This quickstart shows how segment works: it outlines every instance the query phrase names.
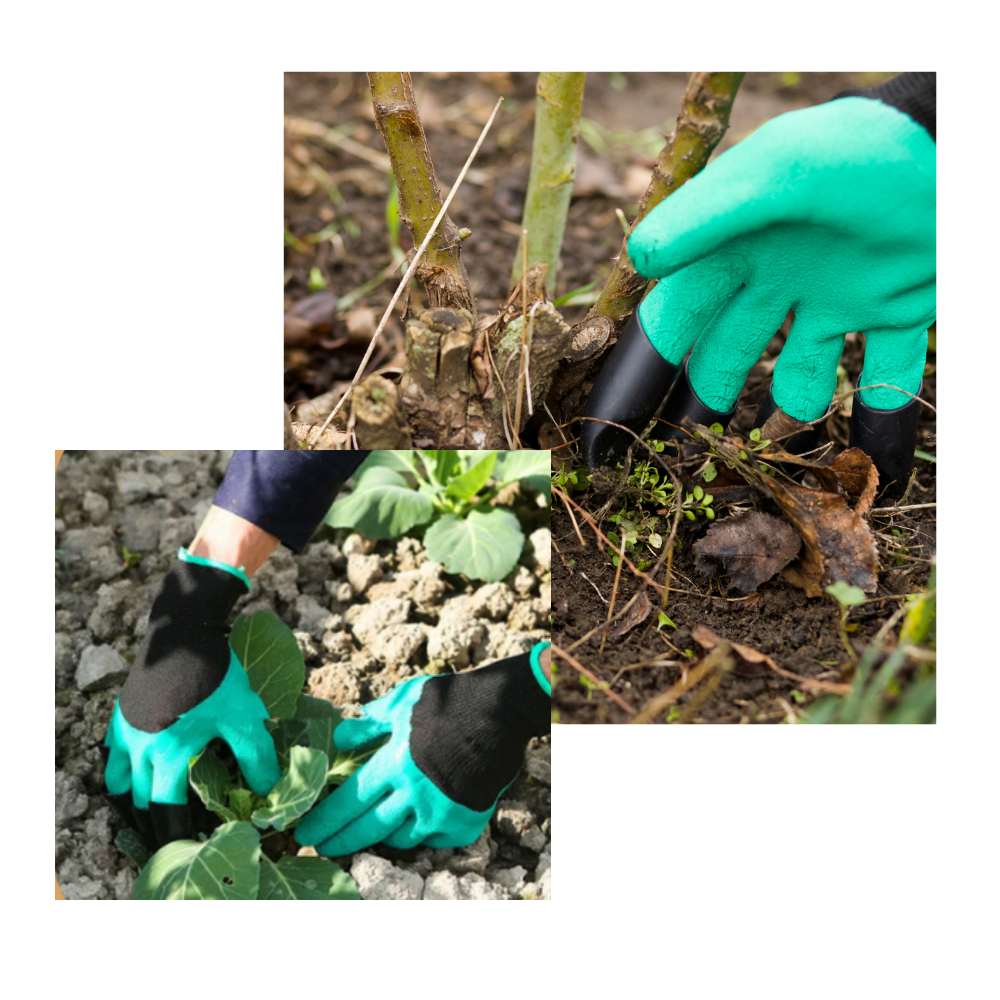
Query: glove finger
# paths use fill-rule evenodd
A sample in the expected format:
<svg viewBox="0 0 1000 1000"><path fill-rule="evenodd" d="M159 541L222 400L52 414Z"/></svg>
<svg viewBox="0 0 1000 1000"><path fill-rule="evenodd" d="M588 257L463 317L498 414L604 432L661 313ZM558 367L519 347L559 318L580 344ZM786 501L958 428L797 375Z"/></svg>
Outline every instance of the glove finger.
<svg viewBox="0 0 1000 1000"><path fill-rule="evenodd" d="M186 805L189 773L189 755L177 753L158 757L152 771L152 778L148 801L152 803L175 805Z"/></svg>
<svg viewBox="0 0 1000 1000"><path fill-rule="evenodd" d="M302 818L295 828L295 838L300 845L313 846L327 840L358 818L379 801L391 793L392 787L382 776L380 754L376 754L373 758L352 775L348 780Z"/></svg>
<svg viewBox="0 0 1000 1000"><path fill-rule="evenodd" d="M923 325L914 329L881 329L866 331L865 359L860 386L886 384L898 387L915 395L919 393L926 361L927 343L927 329ZM859 394L866 406L876 409L894 409L908 404L913 398L891 388L862 389Z"/></svg>
<svg viewBox="0 0 1000 1000"><path fill-rule="evenodd" d="M107 752L107 758L105 762L105 784L112 795L124 795L130 792L132 787L132 768L129 753L109 734L110 743L106 744Z"/></svg>
<svg viewBox="0 0 1000 1000"><path fill-rule="evenodd" d="M692 388L703 404L724 413L729 411L735 403L751 369L759 359L783 321L791 305L788 294L782 295L771 289L749 284L739 291L717 314L694 346L688 365L688 372Z"/></svg>
<svg viewBox="0 0 1000 1000"><path fill-rule="evenodd" d="M409 849L422 844L426 831L421 828L417 815L411 815L390 835L385 837L383 842L388 846L398 849Z"/></svg>
<svg viewBox="0 0 1000 1000"><path fill-rule="evenodd" d="M281 777L281 772L273 739L262 721L249 725L237 727L225 727L222 735L232 750L239 766L249 786L257 795L264 796L270 792Z"/></svg>
<svg viewBox="0 0 1000 1000"><path fill-rule="evenodd" d="M408 797L397 790L373 805L360 816L317 846L318 853L328 857L338 857L351 854L387 840L406 822L409 812Z"/></svg>
<svg viewBox="0 0 1000 1000"><path fill-rule="evenodd" d="M643 328L652 345L665 360L675 365L680 365L688 351L723 306L731 299L742 283L747 271L744 261L729 254L720 254L693 265L658 283L639 305L639 317Z"/></svg>
<svg viewBox="0 0 1000 1000"><path fill-rule="evenodd" d="M368 709L375 708L376 702L370 705L361 718L355 719L345 719L336 726L333 733L334 742L338 750L348 751L363 749L392 732L391 723L379 715L369 714Z"/></svg>

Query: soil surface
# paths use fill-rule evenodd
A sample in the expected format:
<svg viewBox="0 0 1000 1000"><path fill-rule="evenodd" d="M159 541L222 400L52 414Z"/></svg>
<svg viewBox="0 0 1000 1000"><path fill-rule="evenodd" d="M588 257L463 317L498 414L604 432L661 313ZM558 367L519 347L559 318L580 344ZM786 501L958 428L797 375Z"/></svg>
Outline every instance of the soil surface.
<svg viewBox="0 0 1000 1000"><path fill-rule="evenodd" d="M360 73L288 73L285 78L285 115L332 127L356 145L352 151L285 129L285 312L310 294L310 274L341 299L375 278L393 261L385 214L391 176L382 140L375 125L366 77ZM500 95L506 99L449 211L452 222L473 232L462 244L463 258L480 312L494 311L506 300L530 166L536 73L426 73L413 76L420 112L440 185L446 190L456 178ZM599 292L620 248L622 235L615 208L633 218L664 136L673 130L688 73L590 73L586 81L576 181L557 274L555 298L596 281ZM311 344L286 347L284 367L286 401L290 404L317 398L315 405L297 407L295 418L309 423L325 417L352 377L399 280L394 277L378 285L336 316L329 332ZM748 73L734 103L730 126L714 155L721 153L775 115L826 101L844 87L869 85L894 74L856 73ZM403 332L398 307L365 372L402 367ZM587 305L560 308L570 325L586 315ZM367 308L374 310L374 321L356 315L349 328L350 313ZM405 225L399 237L404 251L413 246Z"/></svg>
<svg viewBox="0 0 1000 1000"><path fill-rule="evenodd" d="M678 629L656 628L659 593L648 590L653 609L647 621L600 647L600 633L573 649L572 655L635 710L680 679L682 666L633 666L654 659L694 664L686 650L702 653L691 632L699 624L723 638L769 655L781 668L801 676L836 682L842 680L850 661L838 631L839 607L829 598L807 598L804 591L776 578L762 585L755 595L744 597L722 590L719 578L706 579L695 570L692 544L709 526L704 520L693 523L682 520L681 549L674 556L667 614ZM553 642L565 650L605 619L616 572L604 546L596 546L594 532L576 515L587 547L582 547L564 506L554 501ZM880 566L876 598L850 611L851 639L859 653L902 602L902 595L924 588L936 549L936 507L870 517L879 546ZM724 675L714 690L700 685L678 700L676 721L698 723L778 723L796 720L816 697L802 691L799 684L767 668L752 676L742 676L735 670ZM598 690L579 682L575 672L560 662L552 701L561 723L626 723L631 716ZM731 431L746 435L766 392L773 363L784 339L779 333L748 379ZM905 502L908 506L936 502L936 464L917 458L915 479ZM861 337L849 336L843 359L848 378L856 386L864 363ZM925 406L919 426L918 449L935 453L936 414ZM842 451L847 439L849 419L835 414L827 428L836 444L828 458ZM620 610L643 584L625 566L615 607ZM932 406L936 401L936 353L930 351L922 395ZM606 499L592 489L572 497L593 514ZM606 534L616 526L605 521L600 527ZM891 505L876 499L875 507ZM665 713L656 722L668 721Z"/></svg>
<svg viewBox="0 0 1000 1000"><path fill-rule="evenodd" d="M231 452L67 452L56 474L55 649L55 836L57 880L67 899L131 899L137 869L112 843L122 824L103 797L103 765L100 749L116 698L147 624L151 602L179 547L191 542L224 474ZM528 538L519 565L506 581L482 586L443 572L414 537L376 543L322 526L300 556L279 547L256 576L250 593L236 606L237 613L273 612L294 630L306 660L308 692L331 700L348 715L358 715L361 706L425 670L466 669L524 652L549 635L550 583L549 511L528 492L515 506ZM482 838L466 849L397 851L377 846L338 862L354 876L363 899L549 899L551 856L550 750L548 737L528 746L523 772L506 793Z"/></svg>

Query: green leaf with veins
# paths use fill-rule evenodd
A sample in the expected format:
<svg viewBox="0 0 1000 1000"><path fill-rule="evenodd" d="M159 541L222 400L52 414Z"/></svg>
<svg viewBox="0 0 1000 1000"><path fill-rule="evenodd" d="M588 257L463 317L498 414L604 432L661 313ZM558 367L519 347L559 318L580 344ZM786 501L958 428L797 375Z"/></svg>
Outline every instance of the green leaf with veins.
<svg viewBox="0 0 1000 1000"><path fill-rule="evenodd" d="M248 618L240 615L233 628L229 642L247 673L252 690L261 698L271 718L290 718L294 716L298 697L305 681L305 666L303 656L293 632L271 612L259 612Z"/></svg>
<svg viewBox="0 0 1000 1000"><path fill-rule="evenodd" d="M413 528L430 520L435 512L433 500L422 483L420 489L414 490L398 472L383 466L375 466L358 478L351 494L335 501L324 520L333 527L354 529L368 539L386 539L405 534Z"/></svg>
<svg viewBox="0 0 1000 1000"><path fill-rule="evenodd" d="M551 503L551 460L549 451L526 450L501 452L493 475L501 486L514 482L523 480L533 489L545 495Z"/></svg>
<svg viewBox="0 0 1000 1000"><path fill-rule="evenodd" d="M227 806L228 796L232 786L232 780L226 767L211 750L206 749L197 759L190 769L190 784L206 807L226 821L234 821L240 818Z"/></svg>
<svg viewBox="0 0 1000 1000"><path fill-rule="evenodd" d="M282 857L276 865L266 855L261 857L260 885L258 899L284 900L293 899L316 899L358 900L360 897L354 880L335 863L321 857Z"/></svg>
<svg viewBox="0 0 1000 1000"><path fill-rule="evenodd" d="M497 457L497 452L486 452L484 457L467 471L451 480L447 485L445 492L450 496L467 501L478 494L488 481L493 472Z"/></svg>
<svg viewBox="0 0 1000 1000"><path fill-rule="evenodd" d="M268 796L266 806L255 810L251 818L255 825L262 828L270 826L281 832L311 808L325 784L328 762L326 753L305 747L295 746L289 751L289 768Z"/></svg>
<svg viewBox="0 0 1000 1000"><path fill-rule="evenodd" d="M471 579L493 582L501 580L514 569L524 547L524 536L517 518L511 511L497 507L486 510L473 510L464 518L446 514L426 531L424 540L429 559L443 564L447 572L463 574Z"/></svg>

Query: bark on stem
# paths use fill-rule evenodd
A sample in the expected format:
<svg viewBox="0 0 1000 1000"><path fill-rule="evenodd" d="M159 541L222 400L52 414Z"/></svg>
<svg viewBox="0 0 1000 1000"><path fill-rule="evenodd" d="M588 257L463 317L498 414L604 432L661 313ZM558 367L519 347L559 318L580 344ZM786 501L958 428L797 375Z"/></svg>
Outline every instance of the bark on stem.
<svg viewBox="0 0 1000 1000"><path fill-rule="evenodd" d="M368 73L376 122L386 146L399 192L399 215L409 228L417 245L425 238L443 203L423 128L419 116L410 75L406 73L373 73ZM464 265L461 260L459 230L446 215L439 226L415 275L427 289L430 308L465 308L475 313L475 307Z"/></svg>

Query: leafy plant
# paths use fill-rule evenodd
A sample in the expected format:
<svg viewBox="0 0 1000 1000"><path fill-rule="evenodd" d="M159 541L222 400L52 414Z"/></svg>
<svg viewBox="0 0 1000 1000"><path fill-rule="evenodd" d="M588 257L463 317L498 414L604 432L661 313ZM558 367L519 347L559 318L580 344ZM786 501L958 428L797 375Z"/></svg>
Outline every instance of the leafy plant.
<svg viewBox="0 0 1000 1000"><path fill-rule="evenodd" d="M566 462L562 462L560 471L551 473L551 484L560 488L578 491L586 490L590 485L590 478L585 469L570 469L567 473Z"/></svg>
<svg viewBox="0 0 1000 1000"><path fill-rule="evenodd" d="M191 762L189 781L193 793L222 824L197 840L178 841L165 846L149 858L141 839L131 830L122 830L115 843L142 868L133 899L359 899L353 880L334 863L324 858L281 855L283 837L309 809L354 772L374 751L343 753L337 751L332 736L341 716L331 703L302 694L305 664L292 631L269 612L259 612L249 618L238 618L230 640L244 665L252 688L262 698L272 718L266 723L274 739L283 775L267 797L256 796L245 784L236 766L229 767L210 747ZM277 856L272 858L261 845L271 837Z"/></svg>
<svg viewBox="0 0 1000 1000"><path fill-rule="evenodd" d="M501 580L513 570L524 547L524 534L514 512L494 502L504 488L521 481L550 499L550 461L547 453L531 451L427 451L374 451L359 469L352 494L335 501L325 520L334 527L354 529L369 539L393 538L425 525L424 542L430 559L443 564L446 571L489 582Z"/></svg>

